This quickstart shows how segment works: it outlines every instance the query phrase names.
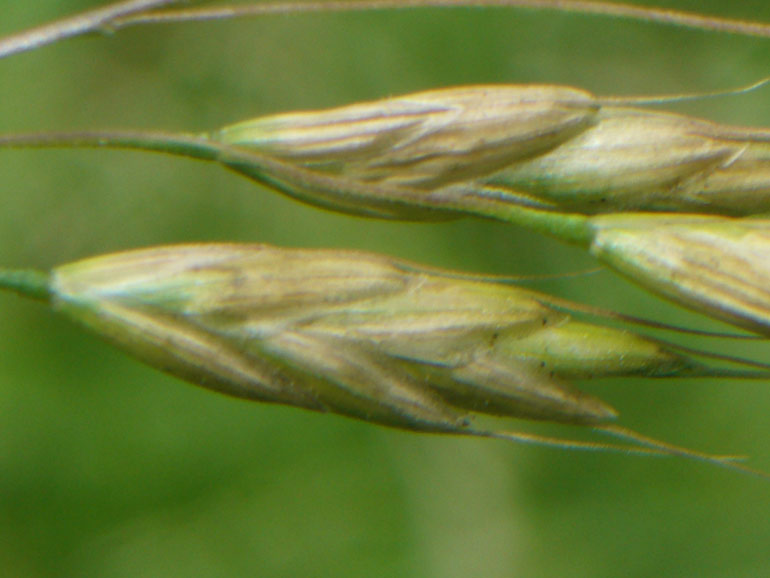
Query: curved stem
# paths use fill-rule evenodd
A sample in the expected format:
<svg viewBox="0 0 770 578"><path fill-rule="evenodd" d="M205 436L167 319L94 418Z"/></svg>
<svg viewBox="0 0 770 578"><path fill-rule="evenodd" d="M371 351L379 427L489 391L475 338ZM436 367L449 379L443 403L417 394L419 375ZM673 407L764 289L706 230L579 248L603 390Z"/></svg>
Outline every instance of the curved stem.
<svg viewBox="0 0 770 578"><path fill-rule="evenodd" d="M154 24L176 22L231 19L241 17L283 14L330 12L349 12L428 8L477 7L520 8L555 11L565 13L590 14L699 30L769 38L770 34L770 24L711 16L690 12L612 2L584 0L351 0L309 0L289 2L266 2L249 5L231 5L208 8L169 10L140 13L120 18L114 24L115 28L144 24Z"/></svg>
<svg viewBox="0 0 770 578"><path fill-rule="evenodd" d="M125 18L157 8L181 3L187 0L127 0L85 12L9 36L0 40L0 59L19 53L32 50L65 39L86 34L91 32L113 28L116 21L121 18Z"/></svg>
<svg viewBox="0 0 770 578"><path fill-rule="evenodd" d="M0 59L31 50L66 39L100 31L113 31L130 26L176 22L222 20L261 15L330 12L350 12L426 8L484 7L519 8L605 16L706 31L770 38L770 24L704 15L696 13L612 2L584 0L331 0L315 0L288 2L268 2L249 5L233 5L210 8L157 10L186 2L188 0L125 0L31 29L0 39Z"/></svg>

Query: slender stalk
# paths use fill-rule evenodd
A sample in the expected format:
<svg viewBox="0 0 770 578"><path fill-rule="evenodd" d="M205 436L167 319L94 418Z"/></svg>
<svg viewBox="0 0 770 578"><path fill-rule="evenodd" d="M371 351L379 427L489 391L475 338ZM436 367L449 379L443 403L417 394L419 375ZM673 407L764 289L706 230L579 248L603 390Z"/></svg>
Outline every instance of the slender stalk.
<svg viewBox="0 0 770 578"><path fill-rule="evenodd" d="M594 228L590 217L573 213L561 213L534 208L502 201L492 202L488 198L479 196L472 196L468 199L466 210L472 211L478 215L515 224L551 236L568 243L577 245L583 248L588 248L595 234Z"/></svg>
<svg viewBox="0 0 770 578"><path fill-rule="evenodd" d="M125 18L157 8L179 4L187 0L125 0L59 20L12 35L0 40L0 59L19 53L28 51L69 38L97 31L113 29L120 18Z"/></svg>
<svg viewBox="0 0 770 578"><path fill-rule="evenodd" d="M101 130L99 131L19 133L0 135L0 148L92 148L129 149L163 153L205 160L215 160L218 156L220 147L207 139L181 133L168 133L157 131L113 130Z"/></svg>
<svg viewBox="0 0 770 578"><path fill-rule="evenodd" d="M555 11L565 13L590 14L699 30L768 38L770 34L770 24L698 14L690 12L612 2L581 0L385 0L329 1L315 0L292 2L270 2L247 5L230 5L205 8L158 10L186 2L189 0L125 0L59 20L0 39L0 59L67 39L99 31L114 31L131 26L179 22L222 20L278 14L375 11L426 8L492 7Z"/></svg>
<svg viewBox="0 0 770 578"><path fill-rule="evenodd" d="M519 8L596 15L707 31L770 38L770 24L698 14L691 12L612 2L576 0L369 0L337 1L311 0L294 2L269 2L246 5L229 5L204 8L166 10L134 14L119 18L113 25L117 29L134 25L197 21L224 20L241 17L301 13L376 11L424 8L455 8L464 7L487 8L491 7L506 8Z"/></svg>
<svg viewBox="0 0 770 578"><path fill-rule="evenodd" d="M243 148L230 146L199 136L181 133L169 133L149 131L115 130L106 131L25 133L0 135L0 148L66 148L79 147L138 150L163 153L219 163L243 175L311 204L332 206L339 210L346 204L353 206L360 205L359 199L386 207L407 206L411 208L418 208L430 213L468 210L454 198L435 198L422 192L405 187L360 182L340 176L320 173ZM363 209L357 214L367 214ZM490 212L490 218L498 218Z"/></svg>
<svg viewBox="0 0 770 578"><path fill-rule="evenodd" d="M5 290L14 292L25 297L46 302L49 302L52 296L50 285L50 278L48 273L32 270L18 270L0 269L0 290Z"/></svg>

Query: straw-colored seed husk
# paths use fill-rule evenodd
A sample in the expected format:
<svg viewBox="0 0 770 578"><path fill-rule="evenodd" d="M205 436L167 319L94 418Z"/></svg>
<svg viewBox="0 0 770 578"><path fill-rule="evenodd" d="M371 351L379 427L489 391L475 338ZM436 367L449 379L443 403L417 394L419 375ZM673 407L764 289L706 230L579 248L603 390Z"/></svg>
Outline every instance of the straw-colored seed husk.
<svg viewBox="0 0 770 578"><path fill-rule="evenodd" d="M541 154L584 130L590 124L599 107L588 93L577 89L543 85L526 86L478 86L443 89L323 111L284 114L255 119L227 127L213 136L225 143L253 147L274 157L295 161L311 167L342 174L365 182L380 181L426 190L487 175L515 162Z"/></svg>
<svg viewBox="0 0 770 578"><path fill-rule="evenodd" d="M241 397L338 413L392 426L435 431L457 431L468 411L573 423L598 423L614 417L614 409L564 383L562 378L615 375L685 375L697 364L657 342L626 331L579 322L545 304L546 296L511 286L471 279L462 279L376 255L350 251L282 249L261 245L188 245L134 251L86 260L54 270L52 289L56 308L148 363L200 385Z"/></svg>
<svg viewBox="0 0 770 578"><path fill-rule="evenodd" d="M584 213L600 213L635 210L732 214L754 214L770 210L770 140L766 132L738 129L674 114L608 106L597 115L595 125L556 149L527 162L513 164L493 177L490 183L532 195L548 207Z"/></svg>

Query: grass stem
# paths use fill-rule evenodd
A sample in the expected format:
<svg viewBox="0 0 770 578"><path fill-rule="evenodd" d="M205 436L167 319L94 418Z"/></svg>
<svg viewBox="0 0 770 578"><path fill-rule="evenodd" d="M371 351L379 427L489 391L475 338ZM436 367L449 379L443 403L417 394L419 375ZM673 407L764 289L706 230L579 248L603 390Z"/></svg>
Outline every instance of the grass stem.
<svg viewBox="0 0 770 578"><path fill-rule="evenodd" d="M40 301L49 302L52 295L50 287L50 277L48 273L34 270L18 270L0 269L0 289L14 292L22 296Z"/></svg>

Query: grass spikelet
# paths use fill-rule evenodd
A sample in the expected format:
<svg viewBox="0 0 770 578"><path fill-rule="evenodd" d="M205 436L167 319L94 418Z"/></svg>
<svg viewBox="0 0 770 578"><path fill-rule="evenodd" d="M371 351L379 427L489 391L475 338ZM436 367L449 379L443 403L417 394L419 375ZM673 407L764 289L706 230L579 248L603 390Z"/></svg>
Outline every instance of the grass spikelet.
<svg viewBox="0 0 770 578"><path fill-rule="evenodd" d="M228 145L251 147L271 156L364 181L377 181L423 189L432 189L447 184L481 177L515 162L541 154L577 135L590 125L599 106L587 92L572 88L542 85L460 87L437 90L323 111L285 114L260 118L227 127L210 136Z"/></svg>
<svg viewBox="0 0 770 578"><path fill-rule="evenodd" d="M616 99L603 99L570 87L527 85L461 86L321 111L281 114L239 123L210 134L209 138L229 146L246 148L325 173L340 175L352 182L402 187L431 193L435 199L453 197L453 187L462 187L465 197L492 198L499 202L588 214L638 210L748 215L770 211L770 131L728 126L680 115L624 106ZM266 171L256 163L222 160L232 168L262 181Z"/></svg>
<svg viewBox="0 0 770 578"><path fill-rule="evenodd" d="M455 218L462 213L488 215L498 206L522 206L586 215L634 211L692 213L744 216L770 212L770 134L768 130L729 126L680 115L623 105L619 98L599 98L575 87L542 85L480 85L440 89L326 110L278 114L241 122L201 135L108 131L0 136L0 147L66 147L81 146L143 149L213 161L301 201L337 211L387 219L428 220Z"/></svg>
<svg viewBox="0 0 770 578"><path fill-rule="evenodd" d="M542 438L533 435L479 430L469 427L468 416L473 413L601 427L618 415L608 404L567 384L569 378L645 375L650 377L724 375L719 368L711 368L661 342L627 331L575 320L567 313L548 306L546 295L504 284L465 278L376 255L351 251L284 249L263 245L212 244L159 247L93 258L56 268L49 275L7 271L0 274L0 287L50 303L52 307L143 361L193 383L238 397L339 414L402 429L490 437L587 449L618 449L640 453L680 455L724 464L725 458L693 452L628 432L625 439L631 446ZM767 371L742 374L746 377L767 375Z"/></svg>

